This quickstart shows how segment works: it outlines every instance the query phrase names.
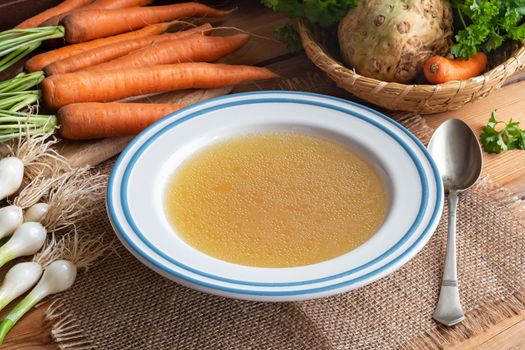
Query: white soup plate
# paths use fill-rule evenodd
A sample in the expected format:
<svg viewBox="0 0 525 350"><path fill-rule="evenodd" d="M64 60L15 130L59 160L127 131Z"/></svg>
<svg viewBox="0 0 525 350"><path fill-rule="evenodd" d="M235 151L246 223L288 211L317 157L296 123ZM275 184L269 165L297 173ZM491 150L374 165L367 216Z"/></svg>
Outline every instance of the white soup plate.
<svg viewBox="0 0 525 350"><path fill-rule="evenodd" d="M172 114L152 125L135 138L120 156L110 177L107 198L107 208L113 226L120 240L137 259L158 273L183 285L205 292L228 297L261 301L292 301L323 297L359 288L391 273L403 265L420 251L436 229L443 208L443 187L437 168L423 144L401 125L372 109L340 99L316 94L280 91L265 91L231 95L199 103ZM238 265L211 257L193 248L181 239L167 220L164 209L164 195L168 179L184 161L200 150L219 140L238 135L272 130L283 130L317 134L345 143L375 166L389 191L390 207L383 225L367 242L348 253L324 262L292 268L262 268Z"/></svg>

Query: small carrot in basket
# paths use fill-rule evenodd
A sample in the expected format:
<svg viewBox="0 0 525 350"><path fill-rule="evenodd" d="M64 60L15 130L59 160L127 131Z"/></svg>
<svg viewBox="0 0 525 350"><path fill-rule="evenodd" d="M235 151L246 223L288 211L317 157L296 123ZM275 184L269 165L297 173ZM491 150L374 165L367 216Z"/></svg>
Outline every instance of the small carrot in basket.
<svg viewBox="0 0 525 350"><path fill-rule="evenodd" d="M106 70L130 68L145 67L157 65L170 64L186 62L213 62L237 50L246 44L249 39L249 35L245 34L239 34L230 36L212 36L208 37L204 36L193 36L175 40L160 42L150 47L144 47L144 48L120 57L111 61L90 67L84 70Z"/></svg>
<svg viewBox="0 0 525 350"><path fill-rule="evenodd" d="M21 29L38 27L41 23L51 18L71 11L72 10L91 4L92 0L65 0L54 7L48 9L32 17L25 20L19 24L14 28Z"/></svg>
<svg viewBox="0 0 525 350"><path fill-rule="evenodd" d="M134 31L114 36L90 41L63 47L37 55L29 59L25 64L25 70L29 72L39 71L51 63L70 57L95 48L114 43L156 35L163 33L170 27L171 23L158 23L143 28L139 30Z"/></svg>
<svg viewBox="0 0 525 350"><path fill-rule="evenodd" d="M129 97L161 92L194 88L214 88L230 86L249 81L274 78L278 76L267 69L258 67L203 63L183 63L179 64L103 71L80 71L72 73L59 74L48 77L42 83L43 98L48 108L55 110L72 103L83 102L107 102Z"/></svg>
<svg viewBox="0 0 525 350"><path fill-rule="evenodd" d="M143 6L153 1L151 0L98 0L94 1L90 0L87 4L72 9L53 16L43 21L42 26L54 26L58 25L63 18L73 12L72 10L81 9L79 10L96 9L119 9L132 7L137 6Z"/></svg>
<svg viewBox="0 0 525 350"><path fill-rule="evenodd" d="M122 103L74 103L61 108L57 114L60 125L59 131L63 138L74 140L81 140L130 135L135 135L139 133L147 127L163 117L186 106L178 104L123 103Z"/></svg>
<svg viewBox="0 0 525 350"><path fill-rule="evenodd" d="M136 29L141 28L148 24L170 21L186 17L220 17L225 16L228 12L215 9L199 3L189 2L163 6L137 7L115 10L86 10L75 12L65 17L62 22L66 29L65 36L67 42L72 43L87 41L96 38L105 37Z"/></svg>
<svg viewBox="0 0 525 350"><path fill-rule="evenodd" d="M153 44L187 37L195 35L204 34L212 29L211 24L205 24L200 26L183 31L178 32L132 39L118 42L106 45L82 52L76 55L52 63L44 68L45 73L48 75L63 73L73 72L113 60L142 48L148 47Z"/></svg>
<svg viewBox="0 0 525 350"><path fill-rule="evenodd" d="M479 75L483 73L487 66L487 57L483 52L479 52L469 60L451 59L439 56L434 56L426 61L424 67L424 74L428 81L434 84L439 84L454 80L465 80Z"/></svg>

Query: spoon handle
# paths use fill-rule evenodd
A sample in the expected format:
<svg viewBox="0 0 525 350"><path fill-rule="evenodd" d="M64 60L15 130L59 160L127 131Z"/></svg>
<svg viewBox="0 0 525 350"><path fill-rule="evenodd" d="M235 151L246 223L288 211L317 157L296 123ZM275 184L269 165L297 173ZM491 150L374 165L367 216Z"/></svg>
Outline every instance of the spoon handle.
<svg viewBox="0 0 525 350"><path fill-rule="evenodd" d="M449 213L447 247L443 276L439 298L433 317L437 321L445 325L450 326L454 325L460 322L464 319L464 314L460 302L457 274L456 259L456 215L458 199L457 191L450 189L448 199Z"/></svg>

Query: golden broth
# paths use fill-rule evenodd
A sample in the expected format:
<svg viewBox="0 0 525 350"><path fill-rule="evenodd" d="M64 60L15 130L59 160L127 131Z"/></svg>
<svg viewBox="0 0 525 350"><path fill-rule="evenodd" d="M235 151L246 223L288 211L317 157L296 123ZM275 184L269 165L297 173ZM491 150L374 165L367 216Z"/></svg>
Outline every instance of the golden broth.
<svg viewBox="0 0 525 350"><path fill-rule="evenodd" d="M181 165L169 181L166 194L166 211L168 219L180 236L189 244L200 251L216 258L239 264L262 267L291 267L321 262L341 255L357 247L369 239L381 225L386 215L388 200L384 186L378 175L370 165L344 145L317 136L287 132L270 132L229 139L215 144L198 153Z"/></svg>

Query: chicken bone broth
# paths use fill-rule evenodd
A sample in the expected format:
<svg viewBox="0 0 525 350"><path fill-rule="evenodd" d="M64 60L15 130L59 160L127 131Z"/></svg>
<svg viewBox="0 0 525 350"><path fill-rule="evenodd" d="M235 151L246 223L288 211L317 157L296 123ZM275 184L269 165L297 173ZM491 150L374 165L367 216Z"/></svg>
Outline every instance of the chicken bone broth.
<svg viewBox="0 0 525 350"><path fill-rule="evenodd" d="M383 223L388 205L388 198L383 182L372 166L346 146L330 139L308 134L288 132L267 132L236 137L215 143L195 154L178 167L168 182L165 200L166 215L173 228L182 239L198 250L213 257L237 264L261 267L291 267L317 263L345 254L368 240Z"/></svg>

